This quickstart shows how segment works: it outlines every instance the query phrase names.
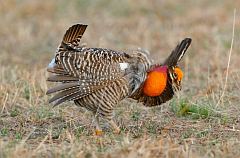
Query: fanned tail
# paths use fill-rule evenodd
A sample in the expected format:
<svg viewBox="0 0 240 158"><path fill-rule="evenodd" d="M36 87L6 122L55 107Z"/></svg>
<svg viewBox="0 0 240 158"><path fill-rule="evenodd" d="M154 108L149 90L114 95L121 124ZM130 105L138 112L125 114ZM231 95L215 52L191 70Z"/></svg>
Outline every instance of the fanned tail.
<svg viewBox="0 0 240 158"><path fill-rule="evenodd" d="M81 24L76 24L72 26L66 31L66 32L64 36L62 41L62 45L66 45L71 47L72 48L81 46L80 45L80 41L87 27L87 25Z"/></svg>

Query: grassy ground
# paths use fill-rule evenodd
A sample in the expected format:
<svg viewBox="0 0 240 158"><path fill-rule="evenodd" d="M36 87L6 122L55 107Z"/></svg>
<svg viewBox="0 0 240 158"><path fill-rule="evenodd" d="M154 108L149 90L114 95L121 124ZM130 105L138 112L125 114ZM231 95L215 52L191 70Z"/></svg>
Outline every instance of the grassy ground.
<svg viewBox="0 0 240 158"><path fill-rule="evenodd" d="M229 69L227 69L228 57L231 44L234 7L240 6L239 1L232 0L226 1L221 0L183 1L157 1L153 0L143 1L125 0L119 1L95 0L65 1L61 0L55 1L9 0L0 2L0 87L0 157L109 157L240 157L240 151L240 72L239 68L240 54L240 8L236 8L236 16L235 33L231 59ZM193 42L181 65L184 69L185 75L183 82L183 90L171 101L159 107L153 108L146 108L131 100L124 100L116 110L115 119L121 127L122 133L118 135L113 134L110 129L105 126L105 135L101 137L94 136L91 114L69 102L53 109L48 103L49 96L44 95L48 86L45 80L47 76L46 67L50 61L66 29L74 23L87 23L89 26L84 36L84 41L91 47L99 46L121 50L135 49L139 47L149 50L152 58L157 64L163 60L183 37L191 37ZM228 77L225 89L224 87L227 72Z"/></svg>

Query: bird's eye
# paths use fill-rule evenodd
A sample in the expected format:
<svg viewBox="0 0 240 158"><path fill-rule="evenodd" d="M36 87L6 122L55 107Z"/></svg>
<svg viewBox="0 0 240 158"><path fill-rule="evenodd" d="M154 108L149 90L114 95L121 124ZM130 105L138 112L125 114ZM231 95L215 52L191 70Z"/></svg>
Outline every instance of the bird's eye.
<svg viewBox="0 0 240 158"><path fill-rule="evenodd" d="M176 72L174 72L173 75L174 79L177 79L178 77Z"/></svg>

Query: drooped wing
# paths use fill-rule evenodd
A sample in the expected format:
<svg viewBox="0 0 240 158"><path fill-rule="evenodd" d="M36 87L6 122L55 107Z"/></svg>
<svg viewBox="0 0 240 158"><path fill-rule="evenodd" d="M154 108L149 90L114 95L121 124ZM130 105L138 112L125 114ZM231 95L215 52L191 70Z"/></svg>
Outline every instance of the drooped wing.
<svg viewBox="0 0 240 158"><path fill-rule="evenodd" d="M59 85L48 90L46 94L58 93L50 99L49 102L50 103L54 102L54 106L58 105L66 101L76 100L84 97L95 92L112 83L113 81L94 82L92 81L89 82L84 80L80 80L82 81L70 82L66 82Z"/></svg>

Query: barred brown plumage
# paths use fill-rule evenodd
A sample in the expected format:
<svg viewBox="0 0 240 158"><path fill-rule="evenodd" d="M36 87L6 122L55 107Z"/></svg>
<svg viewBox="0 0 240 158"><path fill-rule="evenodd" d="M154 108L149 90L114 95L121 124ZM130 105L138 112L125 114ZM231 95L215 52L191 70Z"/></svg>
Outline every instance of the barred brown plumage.
<svg viewBox="0 0 240 158"><path fill-rule="evenodd" d="M87 27L87 25L77 24L71 27L67 30L59 47L56 52L55 56L49 65L47 70L54 74L47 79L48 81L55 82L60 82L61 84L48 90L46 94L58 93L48 101L53 102L55 106L67 101L74 101L75 104L85 108L93 112L97 131L101 131L99 124L99 117L106 119L114 129L117 132L121 131L112 119L113 108L122 100L126 98L132 98L137 100L148 106L152 106L159 105L171 99L174 94L175 86L179 91L180 81L177 72L175 71L178 62L182 57L191 43L191 39L187 38L181 42L162 65L151 65L151 64L146 54L140 51L135 51L129 54L124 52L101 48L88 48L80 45L80 41L83 34ZM149 80L150 76L148 74L153 71L163 74L167 78L163 78L167 84L161 94L157 96L149 96L142 91L146 86L145 81ZM159 81L162 79L156 78L151 79L151 81ZM157 86L152 86L158 91L159 87Z"/></svg>

